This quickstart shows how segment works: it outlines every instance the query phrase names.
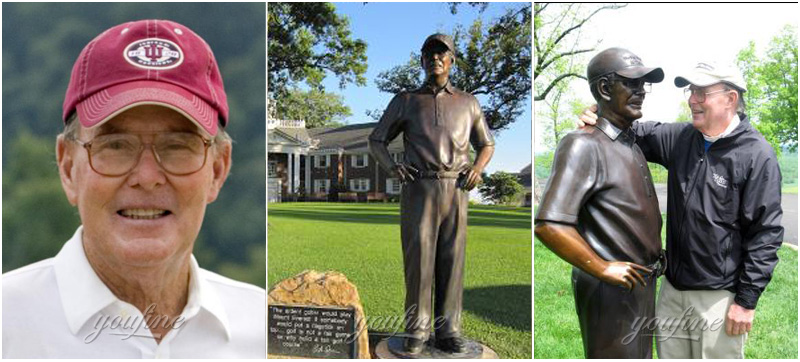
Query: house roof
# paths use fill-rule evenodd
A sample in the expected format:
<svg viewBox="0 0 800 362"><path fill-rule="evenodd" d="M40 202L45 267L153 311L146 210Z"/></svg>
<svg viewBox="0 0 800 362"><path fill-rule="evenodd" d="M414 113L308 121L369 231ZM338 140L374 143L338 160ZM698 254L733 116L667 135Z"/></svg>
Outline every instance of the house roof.
<svg viewBox="0 0 800 362"><path fill-rule="evenodd" d="M307 130L310 137L318 140L317 149L343 148L346 153L364 153L368 152L368 138L372 131L377 126L377 122L372 122L338 127L328 127L312 128ZM400 152L403 150L402 141L402 137L399 136L389 144L389 152Z"/></svg>
<svg viewBox="0 0 800 362"><path fill-rule="evenodd" d="M521 185L526 188L530 188L532 185L532 164L529 164L520 171L517 175L518 180L519 180Z"/></svg>

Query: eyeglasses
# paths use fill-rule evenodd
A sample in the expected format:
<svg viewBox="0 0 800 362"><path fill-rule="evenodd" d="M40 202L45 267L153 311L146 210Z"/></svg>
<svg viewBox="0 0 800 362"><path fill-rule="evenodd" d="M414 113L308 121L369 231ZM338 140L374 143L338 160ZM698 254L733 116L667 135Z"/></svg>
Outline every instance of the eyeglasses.
<svg viewBox="0 0 800 362"><path fill-rule="evenodd" d="M195 133L187 132L156 133L153 142L147 143L143 142L140 134L117 133L98 136L88 142L83 142L77 139L71 139L86 149L89 157L90 167L99 174L111 177L121 176L127 174L138 164L145 147L149 145L157 162L167 173L178 176L188 175L197 172L205 165L208 148L213 144L213 140L207 140Z"/></svg>
<svg viewBox="0 0 800 362"><path fill-rule="evenodd" d="M609 74L611 79L616 79L627 88L635 91L641 89L646 93L651 93L652 89L652 83L648 82L641 78L637 79L633 79L620 76L613 73Z"/></svg>
<svg viewBox="0 0 800 362"><path fill-rule="evenodd" d="M725 89L709 92L702 92L705 90L700 88L696 89L687 88L684 89L684 98L688 101L693 94L697 103L701 103L705 102L707 95L731 91L731 89Z"/></svg>

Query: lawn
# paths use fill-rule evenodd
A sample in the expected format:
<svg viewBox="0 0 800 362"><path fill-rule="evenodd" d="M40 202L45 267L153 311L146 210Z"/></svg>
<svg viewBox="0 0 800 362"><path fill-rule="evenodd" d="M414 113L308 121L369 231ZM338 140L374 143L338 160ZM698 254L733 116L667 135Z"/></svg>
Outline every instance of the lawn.
<svg viewBox="0 0 800 362"><path fill-rule="evenodd" d="M404 290L398 204L293 203L281 203L268 205L268 284L272 285L305 269L334 270L344 273L357 287L368 319L377 317L394 318L403 314ZM465 272L462 329L466 337L478 340L494 349L501 358L531 359L531 208L470 206Z"/></svg>
<svg viewBox="0 0 800 362"><path fill-rule="evenodd" d="M535 331L534 336L535 358L583 358L582 342L570 284L571 266L557 257L539 241L535 240L534 244L535 274ZM797 251L784 246L779 251L780 262L776 268L771 282L760 299L756 312L753 329L749 335L745 349L745 358L784 359L794 359L798 358L797 320L797 281Z"/></svg>

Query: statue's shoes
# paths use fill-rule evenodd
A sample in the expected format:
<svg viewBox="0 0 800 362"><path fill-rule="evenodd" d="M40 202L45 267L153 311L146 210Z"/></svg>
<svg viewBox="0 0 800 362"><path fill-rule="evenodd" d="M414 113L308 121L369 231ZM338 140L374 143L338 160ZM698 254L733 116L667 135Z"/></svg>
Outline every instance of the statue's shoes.
<svg viewBox="0 0 800 362"><path fill-rule="evenodd" d="M444 352L455 354L464 353L466 352L466 344L463 338L459 337L449 337L451 338L436 339L435 346L438 349Z"/></svg>
<svg viewBox="0 0 800 362"><path fill-rule="evenodd" d="M406 353L411 354L418 354L421 352L424 345L424 341L420 339L409 337L407 337L404 342L404 349Z"/></svg>

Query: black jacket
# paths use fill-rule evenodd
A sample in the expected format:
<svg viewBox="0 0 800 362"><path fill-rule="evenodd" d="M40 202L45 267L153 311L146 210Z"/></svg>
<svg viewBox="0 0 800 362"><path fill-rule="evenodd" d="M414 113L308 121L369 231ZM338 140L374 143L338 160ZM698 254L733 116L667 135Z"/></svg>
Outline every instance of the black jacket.
<svg viewBox="0 0 800 362"><path fill-rule="evenodd" d="M770 280L774 269L778 262L777 252L783 240L784 229L781 225L781 176L776 155L769 144L744 116L738 126L730 135L715 142L705 152L703 135L689 123L634 122L633 128L637 135L637 142L648 161L663 165L668 169L667 254L668 265L665 275L677 290L714 290L725 289L735 293L735 302L745 308L754 309L761 294Z"/></svg>

